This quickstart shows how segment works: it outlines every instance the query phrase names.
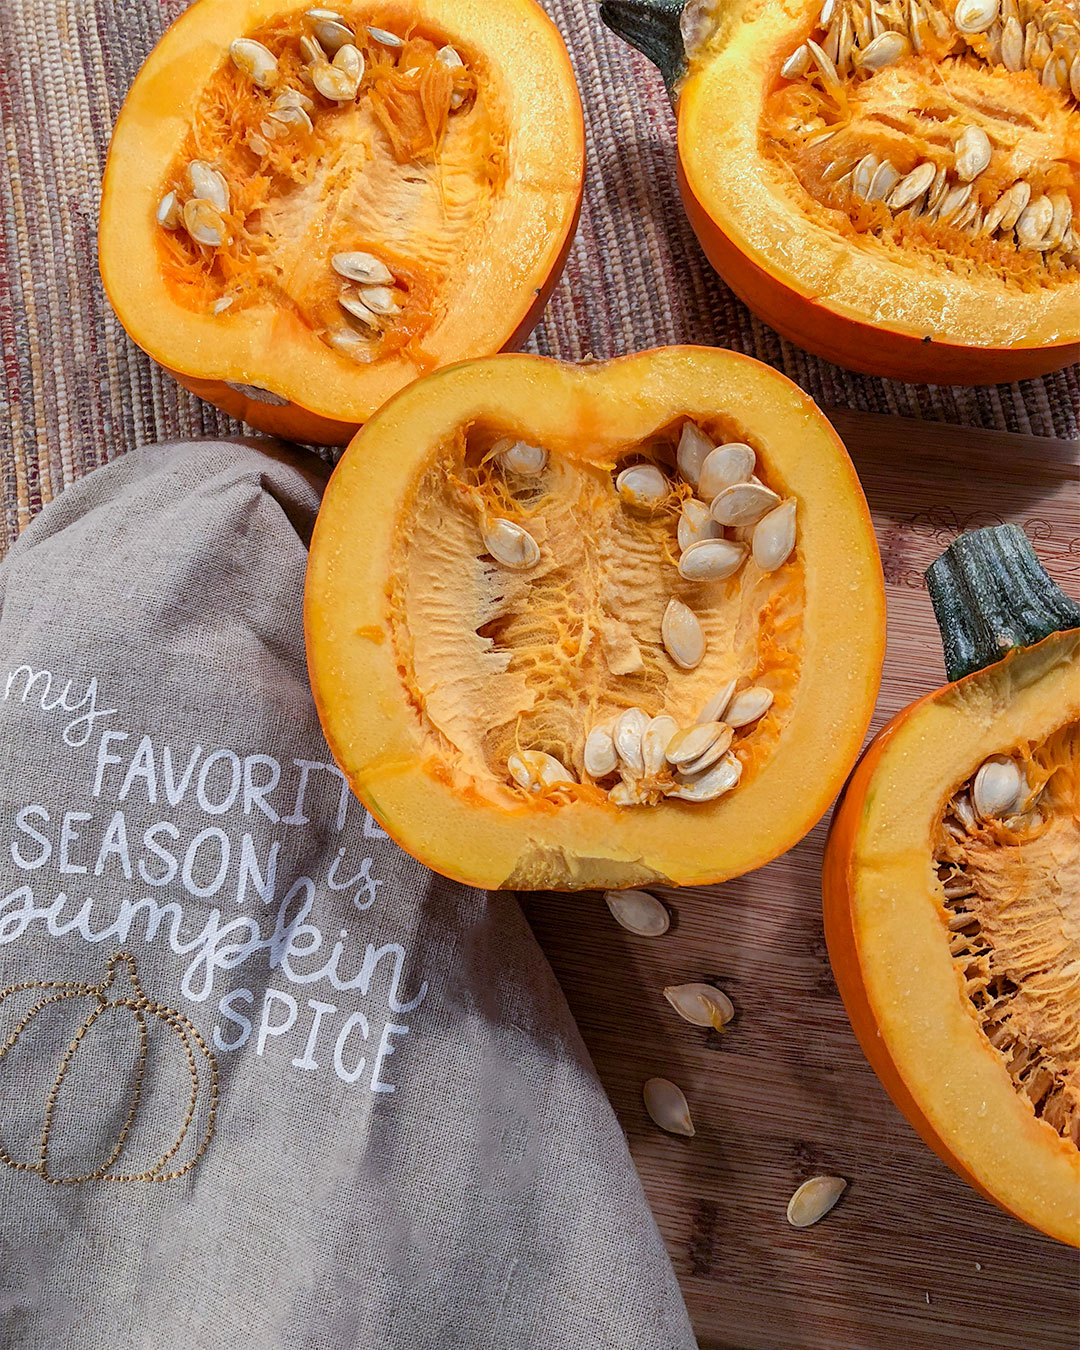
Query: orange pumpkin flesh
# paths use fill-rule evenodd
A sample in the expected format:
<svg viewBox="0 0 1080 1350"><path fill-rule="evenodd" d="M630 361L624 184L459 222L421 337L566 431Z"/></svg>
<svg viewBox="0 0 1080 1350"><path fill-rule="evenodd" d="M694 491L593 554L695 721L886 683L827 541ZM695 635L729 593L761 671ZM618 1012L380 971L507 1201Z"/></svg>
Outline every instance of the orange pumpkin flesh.
<svg viewBox="0 0 1080 1350"><path fill-rule="evenodd" d="M971 1185L1013 1214L1057 1239L1080 1246L1080 1067L1077 900L1080 895L1080 630L1054 634L927 696L901 714L875 739L849 782L829 834L823 884L826 934L836 978L861 1047L897 1104L930 1146ZM1038 807L1004 819L971 815L971 779L982 763L998 754L1020 762Z"/></svg>
<svg viewBox="0 0 1080 1350"><path fill-rule="evenodd" d="M858 751L876 696L883 650L883 587L874 536L855 473L836 436L812 403L780 374L748 358L715 349L669 348L581 368L530 357L498 357L457 366L427 377L383 408L354 440L331 480L312 542L305 606L311 684L330 747L358 796L399 844L436 870L471 884L525 889L707 883L760 866L798 840L823 813ZM775 695L767 715L737 731L733 747L743 772L737 787L716 801L614 805L605 784L582 769L586 731L631 706L690 726L717 686L735 677ZM692 418L713 442L743 440L756 450L760 478L798 503L796 552L777 570L766 574L751 559L729 580L687 583L676 573L679 494L673 463L680 428ZM705 659L693 670L678 669L661 644L661 618L672 595L692 606L708 638ZM540 542L541 560L533 571L507 571L490 557L481 532L486 516L516 517ZM533 749L558 756L576 781L537 796L517 787L508 772L510 755ZM670 498L649 511L621 500L613 481L623 466L657 464L672 485ZM519 482L502 475L490 452L501 437L520 438L549 452L543 476Z"/></svg>
<svg viewBox="0 0 1080 1350"><path fill-rule="evenodd" d="M116 124L103 189L100 255L105 288L129 335L187 387L258 428L297 439L340 444L386 399L420 374L450 362L516 345L531 331L566 259L580 206L584 146L581 110L567 55L558 33L532 0L408 0L341 6L364 67L356 97L338 102L320 94L299 43L314 36L306 6L283 0L198 0L167 32L139 74ZM222 247L195 242L178 211L164 228L155 215L170 191L180 207L197 195L187 167L194 159L221 173L229 190ZM372 292L336 273L330 259L341 253L370 253L392 274L388 297L375 288L380 312L359 319L340 305ZM262 88L229 58L236 38L255 39L277 58L272 87ZM387 46L369 27L401 36L402 47Z"/></svg>
<svg viewBox="0 0 1080 1350"><path fill-rule="evenodd" d="M1080 117L1067 68L1080 43L1080 28L1061 6L1022 5L1053 52L1046 80L1055 81L1065 60L1064 86L1048 88L1040 79L1041 46L1022 70L1007 70L1000 52L1001 25L985 33L959 34L950 0L919 11L917 30L918 51L912 47L910 20L887 20L902 55L870 73L854 64L874 40L872 26L860 36L850 26L870 23L861 4L833 4L832 34L819 24L820 0L784 6L732 0L695 31L683 20L690 45L658 63L677 84L679 178L688 216L711 262L737 294L783 336L845 367L911 381L989 384L1042 374L1080 359ZM1058 212L1054 247L1024 246L1013 228L982 229L995 205L1016 182L1030 185L1030 205L1044 199ZM780 69L809 37L831 52L845 22L856 45L832 82L812 60L804 74ZM939 189L929 188L906 206L886 204L899 179L925 164L942 171ZM970 163L958 163L958 142L969 128L986 135L991 157L962 202ZM867 201L868 186L855 190L851 173L870 154L891 165ZM605 18L647 49L628 23L641 7L627 0L605 0ZM943 197L928 211L931 192L958 190L942 220ZM654 26L674 22L662 0L655 0Z"/></svg>

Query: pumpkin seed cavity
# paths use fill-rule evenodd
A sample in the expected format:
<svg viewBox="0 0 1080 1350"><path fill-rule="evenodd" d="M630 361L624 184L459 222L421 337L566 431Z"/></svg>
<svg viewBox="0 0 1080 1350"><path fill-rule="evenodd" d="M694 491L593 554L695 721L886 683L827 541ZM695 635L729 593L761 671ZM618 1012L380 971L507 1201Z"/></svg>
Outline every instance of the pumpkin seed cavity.
<svg viewBox="0 0 1080 1350"><path fill-rule="evenodd" d="M998 1053L1017 1093L1029 1102L1034 1114L1074 1146L1080 1147L1080 870L1080 725L1071 723L1042 742L988 757L946 804L935 849L935 863L951 955L982 1033Z"/></svg>
<svg viewBox="0 0 1080 1350"><path fill-rule="evenodd" d="M390 598L399 668L425 736L464 786L508 807L522 796L560 809L581 799L626 808L713 802L753 775L770 755L786 723L800 666L803 572L796 545L798 506L734 426L684 419L617 453L537 445L535 439L478 422L453 436L420 480L401 529ZM738 487L749 489L733 511L717 505Z"/></svg>
<svg viewBox="0 0 1080 1350"><path fill-rule="evenodd" d="M505 140L495 110L482 95L476 66L439 35L417 26L400 34L368 24L361 11L314 9L276 18L232 42L202 94L184 147L167 174L156 211L162 267L172 292L186 308L214 316L256 304L282 307L298 317L319 340L351 361L370 363L404 351L424 368L422 340L438 313L437 296L483 231L484 222L506 174Z"/></svg>
<svg viewBox="0 0 1080 1350"><path fill-rule="evenodd" d="M1064 0L827 0L814 28L779 65L779 81L766 104L767 144L808 193L814 218L864 246L924 253L953 270L995 276L1029 289L1080 281L1080 185L1075 148L1080 131L1080 13Z"/></svg>

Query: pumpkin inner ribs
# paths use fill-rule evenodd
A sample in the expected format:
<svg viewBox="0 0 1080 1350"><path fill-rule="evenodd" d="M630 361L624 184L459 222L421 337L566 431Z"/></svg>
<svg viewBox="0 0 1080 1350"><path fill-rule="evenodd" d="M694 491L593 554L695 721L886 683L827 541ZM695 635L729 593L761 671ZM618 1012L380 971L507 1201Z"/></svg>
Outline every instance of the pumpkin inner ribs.
<svg viewBox="0 0 1080 1350"><path fill-rule="evenodd" d="M748 560L737 574L721 580L685 580L678 572L680 511L690 491L674 470L679 427L663 428L643 443L604 451L583 441L551 452L539 476L504 474L490 453L505 429L479 424L462 429L425 469L400 520L389 602L399 676L433 756L461 780L459 785L505 806L516 802L507 778L508 760L525 751L553 756L574 775L561 803L604 798L608 789L585 765L585 741L590 731L637 707L650 718L668 715L681 727L693 726L704 706L728 681L768 686L773 701L762 718L736 731L734 746L746 783L769 758L790 718L802 654L803 567L798 557L771 573ZM705 656L694 669L679 669L665 648L661 629L666 608L674 596L694 611L705 638ZM540 561L524 571L503 567L485 548L484 527L494 519L518 522L539 545ZM615 483L621 471L634 465L659 467L670 494L652 507L628 505ZM709 440L734 439L735 427L710 426ZM767 454L759 450L760 473L768 478Z"/></svg>
<svg viewBox="0 0 1080 1350"><path fill-rule="evenodd" d="M1028 1100L1036 1114L1065 1139L1080 1147L1080 725L1073 723L1058 730L1041 745L1029 748L1023 758L1032 798L1020 813L1005 820L982 820L972 828L965 788L956 794L946 810L936 858L949 918L951 952L973 1011L985 1036L1001 1055L1017 1092Z"/></svg>

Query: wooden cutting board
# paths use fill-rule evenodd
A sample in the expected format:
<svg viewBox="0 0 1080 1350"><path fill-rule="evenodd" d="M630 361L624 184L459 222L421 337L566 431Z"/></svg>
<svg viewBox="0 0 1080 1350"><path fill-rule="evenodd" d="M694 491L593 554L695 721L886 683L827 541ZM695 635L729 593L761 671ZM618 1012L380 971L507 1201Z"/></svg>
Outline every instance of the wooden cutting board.
<svg viewBox="0 0 1080 1350"><path fill-rule="evenodd" d="M864 1060L849 1026L829 968L820 912L820 874L827 819L787 855L758 872L716 888L660 892L673 910L673 929L661 939L639 939L617 927L597 894L532 896L526 911L560 980L622 1124L673 1259L703 1350L952 1350L969 1345L1004 1350L1074 1350L1080 1338L1080 1267L1076 1253L1028 1229L971 1191L926 1148L894 1107ZM940 645L922 572L961 529L1012 520L1022 524L1051 574L1072 596L1080 596L1080 504L1076 444L837 411L830 415L856 462L874 516L888 589L889 644L873 732L899 709L944 681ZM663 986L697 979L720 984L736 1005L737 1017L723 1035L688 1026L662 1000ZM643 1112L640 1084L656 1073L676 1080L688 1094L698 1132L691 1141L662 1135ZM785 1220L786 1201L799 1182L816 1173L840 1174L851 1182L837 1209L813 1229L794 1231Z"/></svg>

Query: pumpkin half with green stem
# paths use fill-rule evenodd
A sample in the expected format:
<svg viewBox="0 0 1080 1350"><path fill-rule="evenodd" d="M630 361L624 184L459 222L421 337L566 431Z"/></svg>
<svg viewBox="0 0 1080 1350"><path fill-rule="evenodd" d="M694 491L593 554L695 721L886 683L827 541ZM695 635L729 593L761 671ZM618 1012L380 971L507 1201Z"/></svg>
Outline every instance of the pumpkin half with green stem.
<svg viewBox="0 0 1080 1350"><path fill-rule="evenodd" d="M827 843L823 885L826 937L840 991L863 1050L896 1103L932 1148L975 1188L1024 1221L1065 1242L1080 1244L1080 609L1047 577L1018 526L1002 526L960 536L926 574L943 638L949 683L900 713L871 744L845 791Z"/></svg>
<svg viewBox="0 0 1080 1350"><path fill-rule="evenodd" d="M782 335L842 366L910 381L989 383L1042 374L1080 359L1080 24L1076 8L1043 0L800 0L785 4L738 0L602 0L603 21L656 62L677 106L679 178L687 213L709 259L737 295Z"/></svg>

